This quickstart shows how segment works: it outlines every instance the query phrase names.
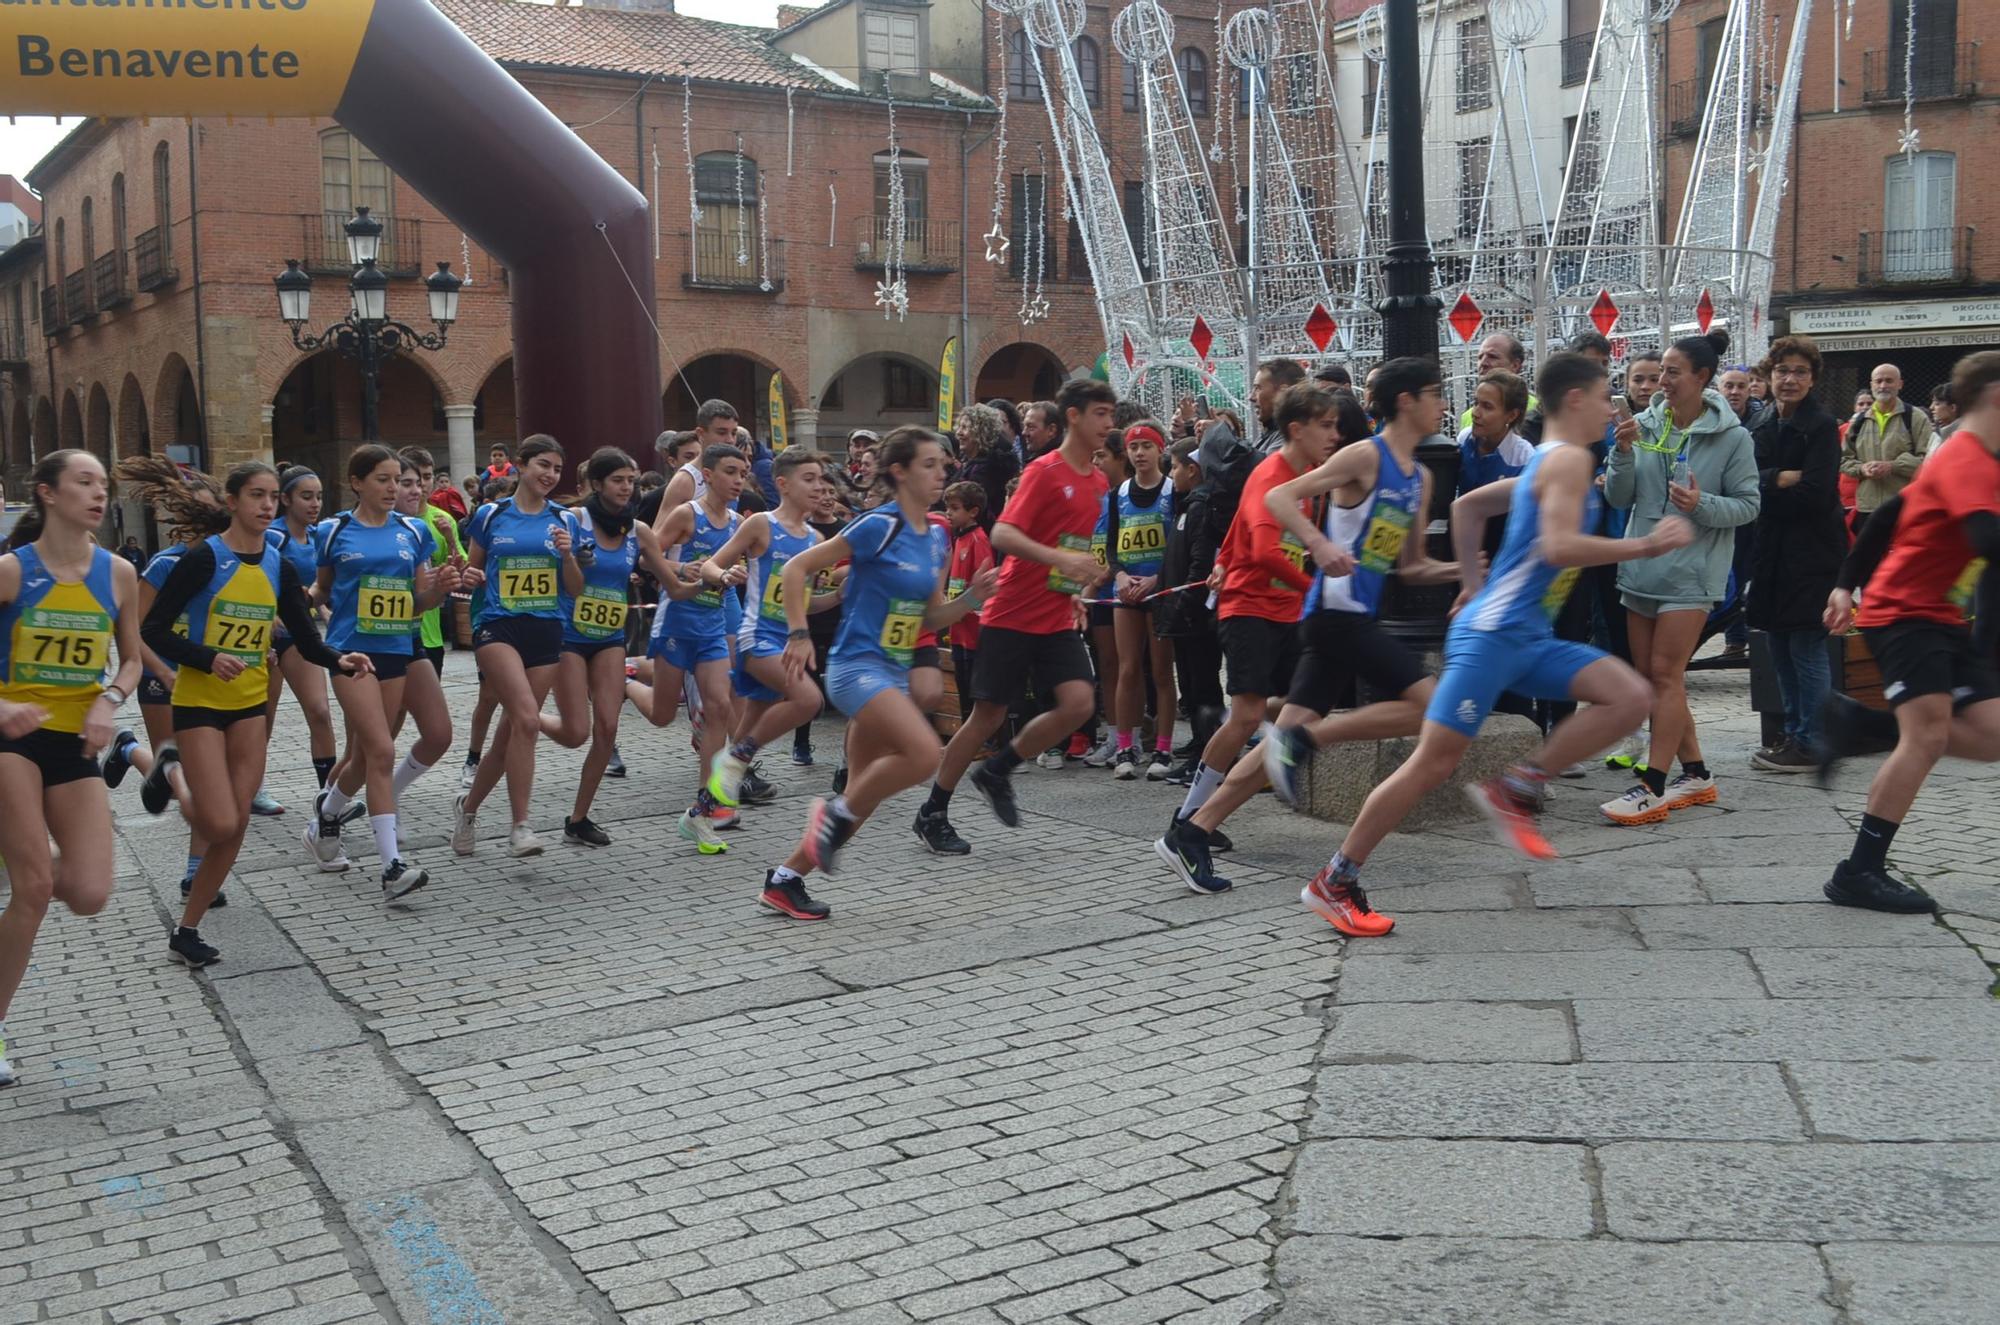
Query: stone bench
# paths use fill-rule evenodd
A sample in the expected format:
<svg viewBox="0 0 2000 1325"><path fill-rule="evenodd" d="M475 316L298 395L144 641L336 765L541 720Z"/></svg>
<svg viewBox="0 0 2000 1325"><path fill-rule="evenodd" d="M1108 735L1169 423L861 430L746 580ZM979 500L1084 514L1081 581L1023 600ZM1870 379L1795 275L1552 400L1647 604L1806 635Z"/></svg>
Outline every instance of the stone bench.
<svg viewBox="0 0 2000 1325"><path fill-rule="evenodd" d="M1316 819L1351 825L1369 792L1403 762L1416 747L1416 737L1369 742L1351 742L1318 751L1302 779L1300 811ZM1473 820L1478 814L1461 789L1495 775L1533 751L1542 739L1539 728L1529 719L1511 713L1490 716L1451 780L1422 799L1400 827L1403 832Z"/></svg>

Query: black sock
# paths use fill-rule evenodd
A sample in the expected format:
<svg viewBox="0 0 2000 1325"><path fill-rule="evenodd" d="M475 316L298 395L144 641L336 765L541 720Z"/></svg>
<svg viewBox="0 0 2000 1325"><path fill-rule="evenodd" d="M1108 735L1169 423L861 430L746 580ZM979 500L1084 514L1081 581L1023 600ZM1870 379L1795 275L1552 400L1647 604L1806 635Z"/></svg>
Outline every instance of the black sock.
<svg viewBox="0 0 2000 1325"><path fill-rule="evenodd" d="M934 783L923 809L925 815L941 815L947 813L954 792Z"/></svg>
<svg viewBox="0 0 2000 1325"><path fill-rule="evenodd" d="M1003 746L988 761L988 765L994 772L1004 775L1010 775L1023 761L1022 756L1016 752L1012 743Z"/></svg>
<svg viewBox="0 0 2000 1325"><path fill-rule="evenodd" d="M1887 853L1899 827L1897 823L1864 813L1853 850L1848 860L1856 867L1877 870L1885 870Z"/></svg>
<svg viewBox="0 0 2000 1325"><path fill-rule="evenodd" d="M319 787L324 788L337 761L333 758L314 758L312 764Z"/></svg>
<svg viewBox="0 0 2000 1325"><path fill-rule="evenodd" d="M1647 767L1640 767L1636 771L1641 781L1651 792L1655 796L1663 795L1666 782L1666 775L1664 770Z"/></svg>
<svg viewBox="0 0 2000 1325"><path fill-rule="evenodd" d="M1709 776L1709 769L1703 760L1689 761L1683 760L1682 765L1684 774L1693 778L1705 778Z"/></svg>

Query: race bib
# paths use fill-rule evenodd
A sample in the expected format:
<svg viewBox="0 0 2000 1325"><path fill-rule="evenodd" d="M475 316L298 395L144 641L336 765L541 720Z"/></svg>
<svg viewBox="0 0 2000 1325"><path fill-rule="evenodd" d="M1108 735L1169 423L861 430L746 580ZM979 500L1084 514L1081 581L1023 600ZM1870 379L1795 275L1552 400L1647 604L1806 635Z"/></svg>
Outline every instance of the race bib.
<svg viewBox="0 0 2000 1325"><path fill-rule="evenodd" d="M1288 531L1282 535L1279 545L1279 553L1294 565L1301 574L1306 574L1309 555L1303 543L1292 533ZM1270 587L1291 590L1292 586L1281 580L1273 578Z"/></svg>
<svg viewBox="0 0 2000 1325"><path fill-rule="evenodd" d="M109 657L112 623L110 616L100 610L68 610L39 606L25 610L17 622L13 650L13 680L19 684L71 688L94 686L100 682Z"/></svg>
<svg viewBox="0 0 2000 1325"><path fill-rule="evenodd" d="M1973 613L1977 585L1988 564L1986 558L1976 558L1969 562L1959 577L1946 592L1947 601L1956 607L1970 620Z"/></svg>
<svg viewBox="0 0 2000 1325"><path fill-rule="evenodd" d="M361 579L356 601L357 633L366 636L395 636L410 634L414 614L413 581L407 577L365 575Z"/></svg>
<svg viewBox="0 0 2000 1325"><path fill-rule="evenodd" d="M1561 570L1552 582L1542 601L1543 608L1547 616L1552 620L1559 615L1569 597L1575 583L1581 572L1582 567L1569 567Z"/></svg>
<svg viewBox="0 0 2000 1325"><path fill-rule="evenodd" d="M572 624L577 634L591 640L608 640L622 637L629 603L621 590L587 585L574 601Z"/></svg>
<svg viewBox="0 0 2000 1325"><path fill-rule="evenodd" d="M1048 576L1048 587L1053 592L1065 595L1076 595L1083 591L1085 585L1062 574L1052 566ZM1092 550L1096 554L1103 565L1103 555L1101 541L1094 548L1092 539L1080 535L1064 534L1059 537L1058 546L1064 549L1074 551Z"/></svg>
<svg viewBox="0 0 2000 1325"><path fill-rule="evenodd" d="M1156 518L1142 522L1120 525L1117 553L1121 561L1146 562L1157 558L1164 552L1164 520Z"/></svg>
<svg viewBox="0 0 2000 1325"><path fill-rule="evenodd" d="M927 603L920 600L895 599L889 603L880 638L880 644L885 654L900 666L908 667L912 660L922 628Z"/></svg>
<svg viewBox="0 0 2000 1325"><path fill-rule="evenodd" d="M1357 559L1358 568L1379 574L1389 572L1399 559L1413 520L1411 513L1399 507L1388 506L1379 508L1372 518L1363 538Z"/></svg>
<svg viewBox="0 0 2000 1325"><path fill-rule="evenodd" d="M500 559L498 584L501 607L506 614L520 615L547 612L557 607L556 568L546 556L507 556Z"/></svg>
<svg viewBox="0 0 2000 1325"><path fill-rule="evenodd" d="M947 601L961 596L965 591L967 582L961 578L954 577L947 580L946 597Z"/></svg>
<svg viewBox="0 0 2000 1325"><path fill-rule="evenodd" d="M760 618L775 622L784 622L786 618L782 594L782 572L785 562L774 559L766 579L760 609Z"/></svg>
<svg viewBox="0 0 2000 1325"><path fill-rule="evenodd" d="M217 599L210 606L205 644L218 652L234 655L253 667L263 664L269 647L275 613L275 605ZM404 634L409 630L405 621Z"/></svg>

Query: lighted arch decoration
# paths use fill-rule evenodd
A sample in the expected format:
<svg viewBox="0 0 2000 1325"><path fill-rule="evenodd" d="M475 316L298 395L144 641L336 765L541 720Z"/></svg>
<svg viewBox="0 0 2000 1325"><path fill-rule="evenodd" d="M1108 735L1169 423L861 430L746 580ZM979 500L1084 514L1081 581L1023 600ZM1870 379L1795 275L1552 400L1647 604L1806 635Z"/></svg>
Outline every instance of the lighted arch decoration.
<svg viewBox="0 0 2000 1325"><path fill-rule="evenodd" d="M661 425L661 388L656 337L650 318L656 300L645 197L425 0L270 0L224 7L0 5L0 114L139 116L249 115L329 116L347 128L509 270L520 431L554 434L576 464L601 445L649 445Z"/></svg>

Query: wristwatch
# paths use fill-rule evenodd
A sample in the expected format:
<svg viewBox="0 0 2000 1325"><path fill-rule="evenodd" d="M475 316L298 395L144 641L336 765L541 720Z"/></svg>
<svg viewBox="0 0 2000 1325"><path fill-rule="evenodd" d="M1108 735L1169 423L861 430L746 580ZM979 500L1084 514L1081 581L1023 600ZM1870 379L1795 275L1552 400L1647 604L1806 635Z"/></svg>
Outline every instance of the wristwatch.
<svg viewBox="0 0 2000 1325"><path fill-rule="evenodd" d="M113 696L114 707L121 707L128 700L128 695L115 685L104 685L100 691L100 696Z"/></svg>

